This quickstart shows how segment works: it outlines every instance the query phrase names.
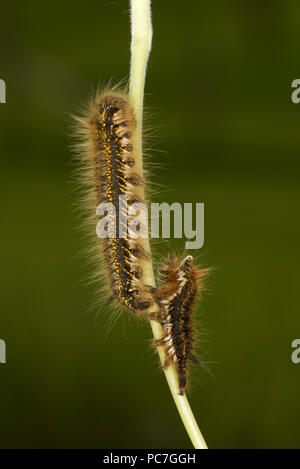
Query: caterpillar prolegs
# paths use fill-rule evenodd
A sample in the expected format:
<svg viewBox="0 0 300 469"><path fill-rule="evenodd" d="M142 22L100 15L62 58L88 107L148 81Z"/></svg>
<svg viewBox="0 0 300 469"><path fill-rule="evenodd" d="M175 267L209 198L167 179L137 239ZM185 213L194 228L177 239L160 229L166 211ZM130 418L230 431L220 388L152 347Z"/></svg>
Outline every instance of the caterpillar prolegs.
<svg viewBox="0 0 300 469"><path fill-rule="evenodd" d="M166 368L173 362L178 373L178 382L181 395L183 394L187 385L188 369L188 360L198 363L200 363L193 353L193 348L195 336L193 324L193 310L200 293L201 289L202 280L208 269L197 270L194 266L192 256L187 256L181 261L170 256L164 260L164 267L159 270L160 276L160 284L158 288L153 290L153 296L156 302L159 306L159 312L150 314L150 319L158 321L161 325L163 329L163 338L154 341L155 345L164 347L166 356L164 366Z"/></svg>

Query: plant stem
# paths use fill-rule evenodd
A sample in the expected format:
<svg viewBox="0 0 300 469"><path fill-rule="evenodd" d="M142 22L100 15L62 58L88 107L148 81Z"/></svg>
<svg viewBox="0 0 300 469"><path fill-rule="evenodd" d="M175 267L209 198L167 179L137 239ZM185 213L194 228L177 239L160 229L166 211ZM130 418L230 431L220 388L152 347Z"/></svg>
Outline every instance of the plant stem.
<svg viewBox="0 0 300 469"><path fill-rule="evenodd" d="M147 62L151 48L152 36L151 11L150 0L131 0L131 32L132 36L131 47L131 60L130 79L129 98L135 114L137 125L134 137L134 145L136 152L136 165L141 171L143 170L142 149L142 136L143 106L144 88ZM169 387L181 418L188 434L195 448L200 449L207 449L207 446L195 419L188 401L185 395L180 395L179 392L177 371L172 364L164 370ZM143 267L143 283L155 287L155 280L152 262L146 262ZM155 339L160 339L163 334L163 330L160 324L155 321L150 321L153 333ZM161 346L158 350L162 365L165 359L165 352ZM149 239L142 239L145 249L151 253ZM158 310L158 306L154 305L152 311L154 312Z"/></svg>

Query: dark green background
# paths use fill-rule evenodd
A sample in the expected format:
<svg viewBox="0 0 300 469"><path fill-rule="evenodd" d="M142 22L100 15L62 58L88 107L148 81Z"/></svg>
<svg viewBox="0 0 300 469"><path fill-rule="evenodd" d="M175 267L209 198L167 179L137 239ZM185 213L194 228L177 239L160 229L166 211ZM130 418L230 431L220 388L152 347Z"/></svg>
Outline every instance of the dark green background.
<svg viewBox="0 0 300 469"><path fill-rule="evenodd" d="M194 370L190 398L193 409L210 447L299 447L300 408L299 403L300 366L291 362L291 341L300 336L299 311L299 233L300 107L291 102L291 81L300 76L300 6L298 0L221 0L208 2L194 0L182 2L153 1L154 38L146 85L146 103L152 114L149 122L158 127L152 146L165 152L152 151L151 161L163 165L154 171L153 180L169 188L166 192L157 191L153 201L205 202L205 246L200 252L203 264L217 267L209 282L209 290L198 313L206 333L203 360L210 362L211 375L203 370ZM115 83L129 74L129 30L127 1L56 1L48 3L30 0L26 2L7 2L1 6L0 77L7 82L7 104L0 104L1 186L1 292L0 337L7 342L7 364L0 366L0 447L186 448L191 446L172 402L155 354L152 350L149 324L122 316L109 331L106 311L89 311L93 289L80 284L89 271L80 255L81 235L73 209L74 197L71 173L69 113L76 113L99 82L106 83L112 76ZM169 244L157 244L155 252L169 250ZM183 241L170 244L183 248Z"/></svg>

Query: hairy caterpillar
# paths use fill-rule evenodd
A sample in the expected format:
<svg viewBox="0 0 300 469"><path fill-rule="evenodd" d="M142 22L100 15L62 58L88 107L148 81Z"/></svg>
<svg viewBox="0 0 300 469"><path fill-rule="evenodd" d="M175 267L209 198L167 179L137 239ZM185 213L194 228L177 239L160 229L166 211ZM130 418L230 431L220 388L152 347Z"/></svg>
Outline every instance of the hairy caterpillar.
<svg viewBox="0 0 300 469"><path fill-rule="evenodd" d="M164 366L166 368L172 363L175 365L178 375L180 394L183 394L187 385L187 374L188 376L187 364L188 360L200 363L193 353L194 335L192 316L195 304L200 291L200 280L207 273L207 269L200 270L196 270L193 264L193 256L187 256L181 261L169 255L168 259L164 259L164 267L159 271L161 283L158 289L152 289L154 299L159 306L159 313L150 313L150 319L158 321L162 325L163 331L163 337L154 341L155 345L164 347L166 355Z"/></svg>
<svg viewBox="0 0 300 469"><path fill-rule="evenodd" d="M111 297L134 313L140 313L146 311L153 303L153 299L141 281L144 265L150 260L150 255L143 247L139 239L131 235L126 225L125 235L120 233L119 222L121 215L125 215L126 224L129 224L133 217L130 210L134 203L144 203L142 190L144 183L142 175L136 165L133 137L136 125L135 119L126 94L112 90L108 90L100 94L92 103L85 118L77 118L84 141L80 144L79 151L85 171L85 181L88 187L88 199L93 205L93 211L100 203L107 202L114 206L116 216L110 220L110 228L116 233L111 237L100 239L97 247L100 251L105 264L105 275L109 280ZM125 201L125 206L120 201L120 195Z"/></svg>

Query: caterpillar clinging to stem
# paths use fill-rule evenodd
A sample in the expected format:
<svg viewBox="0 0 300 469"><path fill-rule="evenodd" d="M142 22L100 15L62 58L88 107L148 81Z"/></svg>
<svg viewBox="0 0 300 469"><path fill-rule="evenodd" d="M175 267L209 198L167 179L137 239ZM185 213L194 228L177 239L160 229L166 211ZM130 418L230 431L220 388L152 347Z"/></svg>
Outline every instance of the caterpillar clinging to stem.
<svg viewBox="0 0 300 469"><path fill-rule="evenodd" d="M86 179L90 188L90 195L93 199L94 208L99 216L103 216L106 208L112 207L113 213L109 218L109 229L108 236L99 240L99 247L102 252L106 271L106 276L109 280L112 299L132 312L137 314L146 311L153 303L151 296L141 280L144 267L150 260L150 254L142 245L139 239L130 233L130 223L133 217L130 213L131 207L137 203L146 203L143 199L143 190L144 182L140 168L136 167L136 156L135 147L132 141L132 136L136 128L136 121L127 96L123 91L107 90L101 93L92 102L85 118L77 118L81 131L84 136L83 142L88 170Z"/></svg>
<svg viewBox="0 0 300 469"><path fill-rule="evenodd" d="M158 289L153 289L153 295L156 302L159 306L159 312L150 314L150 318L159 322L163 329L163 337L154 341L155 345L159 347L163 347L165 354L164 368L167 369L172 362L178 374L178 382L180 394L183 395L187 386L188 370L188 362L192 361L199 364L200 363L194 354L193 350L195 338L195 333L193 323L193 311L201 289L202 278L206 275L208 269L196 270L193 264L193 258L190 254L182 260L177 259L171 255L166 259L164 259L164 266L159 270L160 276L160 283Z"/></svg>

